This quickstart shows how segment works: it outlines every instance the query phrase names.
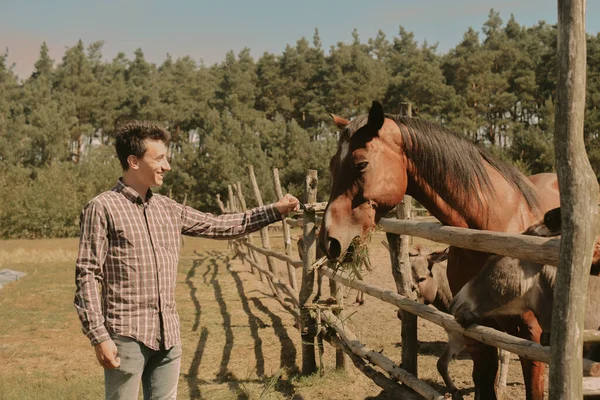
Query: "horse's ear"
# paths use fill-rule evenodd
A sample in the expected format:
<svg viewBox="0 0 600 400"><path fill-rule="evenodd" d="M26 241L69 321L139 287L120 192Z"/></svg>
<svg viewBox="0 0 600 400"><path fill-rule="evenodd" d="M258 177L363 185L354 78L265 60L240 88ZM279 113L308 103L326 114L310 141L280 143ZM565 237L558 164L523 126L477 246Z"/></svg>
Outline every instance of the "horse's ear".
<svg viewBox="0 0 600 400"><path fill-rule="evenodd" d="M373 101L372 105L369 112L367 125L376 132L380 130L383 125L384 121L384 113L382 105L377 101Z"/></svg>
<svg viewBox="0 0 600 400"><path fill-rule="evenodd" d="M429 255L430 266L431 265L444 261L448 259L448 249L450 248L447 248L442 251L434 252Z"/></svg>
<svg viewBox="0 0 600 400"><path fill-rule="evenodd" d="M333 114L330 114L330 115L333 119L335 124L340 130L344 130L346 127L350 122L349 120L345 119Z"/></svg>

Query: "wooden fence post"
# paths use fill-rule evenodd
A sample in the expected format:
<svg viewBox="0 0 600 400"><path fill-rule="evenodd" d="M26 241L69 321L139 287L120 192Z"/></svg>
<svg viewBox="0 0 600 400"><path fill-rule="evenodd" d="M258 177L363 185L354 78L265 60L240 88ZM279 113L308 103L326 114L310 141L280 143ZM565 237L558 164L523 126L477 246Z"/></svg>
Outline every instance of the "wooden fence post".
<svg viewBox="0 0 600 400"><path fill-rule="evenodd" d="M412 290L412 276L410 262L408 257L410 236L386 233L389 246L392 269L392 273L396 284L398 294L416 300ZM399 310L397 315L401 320L402 357L401 366L416 377L418 376L417 366L418 352L417 325L417 316L405 311ZM411 204L412 198L406 195L396 209L396 219L412 219ZM401 115L411 117L412 112L410 103L401 103Z"/></svg>
<svg viewBox="0 0 600 400"><path fill-rule="evenodd" d="M235 201L231 185L228 185L228 195L227 204L228 212L233 213L237 212L238 210L236 206L236 201ZM228 246L229 246L231 250L235 252L233 241L234 240L228 240Z"/></svg>
<svg viewBox="0 0 600 400"><path fill-rule="evenodd" d="M248 164L248 170L250 179L253 189L255 197L259 206L264 206L264 204L257 181L255 176L253 166ZM260 230L261 241L262 243L262 247L266 249L271 249L269 237L268 232L268 226ZM273 258L269 256L265 256L266 258L269 271L274 275L277 276L277 274ZM275 295L283 302L283 296L280 290L275 286L271 285ZM266 279L270 282L268 278Z"/></svg>
<svg viewBox="0 0 600 400"><path fill-rule="evenodd" d="M241 211L243 212L247 211L247 205L242 190L241 182L238 181L233 187L236 195L238 199L238 203L240 204ZM254 262L258 263L258 259L255 253L251 248L247 247L248 254ZM247 236L248 242L253 245L253 234L249 233ZM250 263L252 273L256 275L256 270L252 264ZM261 282L265 279L260 271L258 271Z"/></svg>
<svg viewBox="0 0 600 400"><path fill-rule="evenodd" d="M222 214L223 212L223 215L227 211L224 204L223 203L220 197L220 194L218 194L216 195L217 199L217 203Z"/></svg>
<svg viewBox="0 0 600 400"><path fill-rule="evenodd" d="M290 228L286 221L285 222L285 216L282 220L283 232L285 255L291 256L291 241ZM295 268L291 263L287 263L288 276L290 284L294 290L298 291L297 282ZM277 168L273 168L273 175L274 185L278 199L282 199L283 195L278 170Z"/></svg>
<svg viewBox="0 0 600 400"><path fill-rule="evenodd" d="M341 320L345 320L344 305L344 301L343 286L332 279L329 279L330 295L335 297L336 301L337 309L333 310L333 314ZM336 348L336 369L346 371L348 362L347 363L348 357L342 348Z"/></svg>
<svg viewBox="0 0 600 400"><path fill-rule="evenodd" d="M557 273L552 319L550 379L549 399L582 399L583 385L581 368L582 358L584 312L586 301L588 276L592 259L592 251L598 230L597 224L598 210L598 186L595 175L588 160L584 144L584 120L586 85L586 55L585 0L558 0L558 74L555 125L555 146L557 170L559 181L562 221L562 232L560 258Z"/></svg>
<svg viewBox="0 0 600 400"><path fill-rule="evenodd" d="M302 363L302 374L307 375L315 373L317 369L315 357L316 320L311 315L311 310L307 307L314 288L314 282L315 272L312 266L316 257L316 242L315 211L305 211L303 217L304 224L303 228L304 244L305 248L303 261L302 280L299 296L301 311ZM303 203L312 203L316 202L317 188L317 170L309 170L306 177L303 198Z"/></svg>
<svg viewBox="0 0 600 400"><path fill-rule="evenodd" d="M230 212L235 212L239 210L238 203L235 198L233 194L232 186L230 183L228 186L228 199L230 210Z"/></svg>

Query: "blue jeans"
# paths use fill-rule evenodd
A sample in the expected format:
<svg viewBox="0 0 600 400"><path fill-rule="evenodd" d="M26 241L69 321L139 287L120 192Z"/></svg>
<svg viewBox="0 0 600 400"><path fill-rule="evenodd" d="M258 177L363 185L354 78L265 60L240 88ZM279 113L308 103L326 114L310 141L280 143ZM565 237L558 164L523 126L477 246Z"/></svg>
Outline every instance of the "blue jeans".
<svg viewBox="0 0 600 400"><path fill-rule="evenodd" d="M168 350L153 350L134 339L122 336L114 336L113 338L118 350L117 355L121 360L120 366L115 369L105 369L105 391L107 400L138 400L140 381L142 381L144 400L161 400L176 399L182 350L181 345L177 345Z"/></svg>

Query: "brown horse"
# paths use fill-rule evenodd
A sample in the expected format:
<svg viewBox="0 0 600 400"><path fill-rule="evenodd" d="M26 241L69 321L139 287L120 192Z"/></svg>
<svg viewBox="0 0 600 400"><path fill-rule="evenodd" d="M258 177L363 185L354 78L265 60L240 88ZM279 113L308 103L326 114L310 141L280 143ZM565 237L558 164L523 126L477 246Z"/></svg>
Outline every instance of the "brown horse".
<svg viewBox="0 0 600 400"><path fill-rule="evenodd" d="M558 182L555 174L542 174L527 178L514 168L495 159L484 150L441 126L419 120L384 114L381 104L374 101L368 115L356 117L352 122L334 115L334 122L342 130L336 154L332 157L330 165L332 180L330 199L323 220L319 240L328 257L334 259L342 258L354 236L365 236L372 227L407 194L411 195L444 224L475 229L517 233L539 220L545 211L559 206ZM473 376L476 398L495 399L494 384L498 365L497 349L469 340L466 345L474 361ZM447 272L449 284L453 295L482 268L490 254L450 247ZM521 359L528 399L543 399L544 364ZM504 322L502 326L507 332L539 342L541 330L533 313L528 312L521 316Z"/></svg>

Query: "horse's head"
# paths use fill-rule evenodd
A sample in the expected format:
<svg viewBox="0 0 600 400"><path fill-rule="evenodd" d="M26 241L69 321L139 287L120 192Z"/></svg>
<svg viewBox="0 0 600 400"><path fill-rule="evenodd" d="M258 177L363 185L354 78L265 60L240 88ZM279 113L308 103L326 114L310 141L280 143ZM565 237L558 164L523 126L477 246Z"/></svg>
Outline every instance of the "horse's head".
<svg viewBox="0 0 600 400"><path fill-rule="evenodd" d="M337 152L332 158L330 164L332 183L329 201L323 220L319 238L322 248L330 259L340 259L356 236L364 237L380 218L401 201L406 191L407 185L406 159L401 150L401 137L397 123L385 117L381 103L374 102L367 116L360 116L351 121L333 115L335 124L342 130Z"/></svg>

